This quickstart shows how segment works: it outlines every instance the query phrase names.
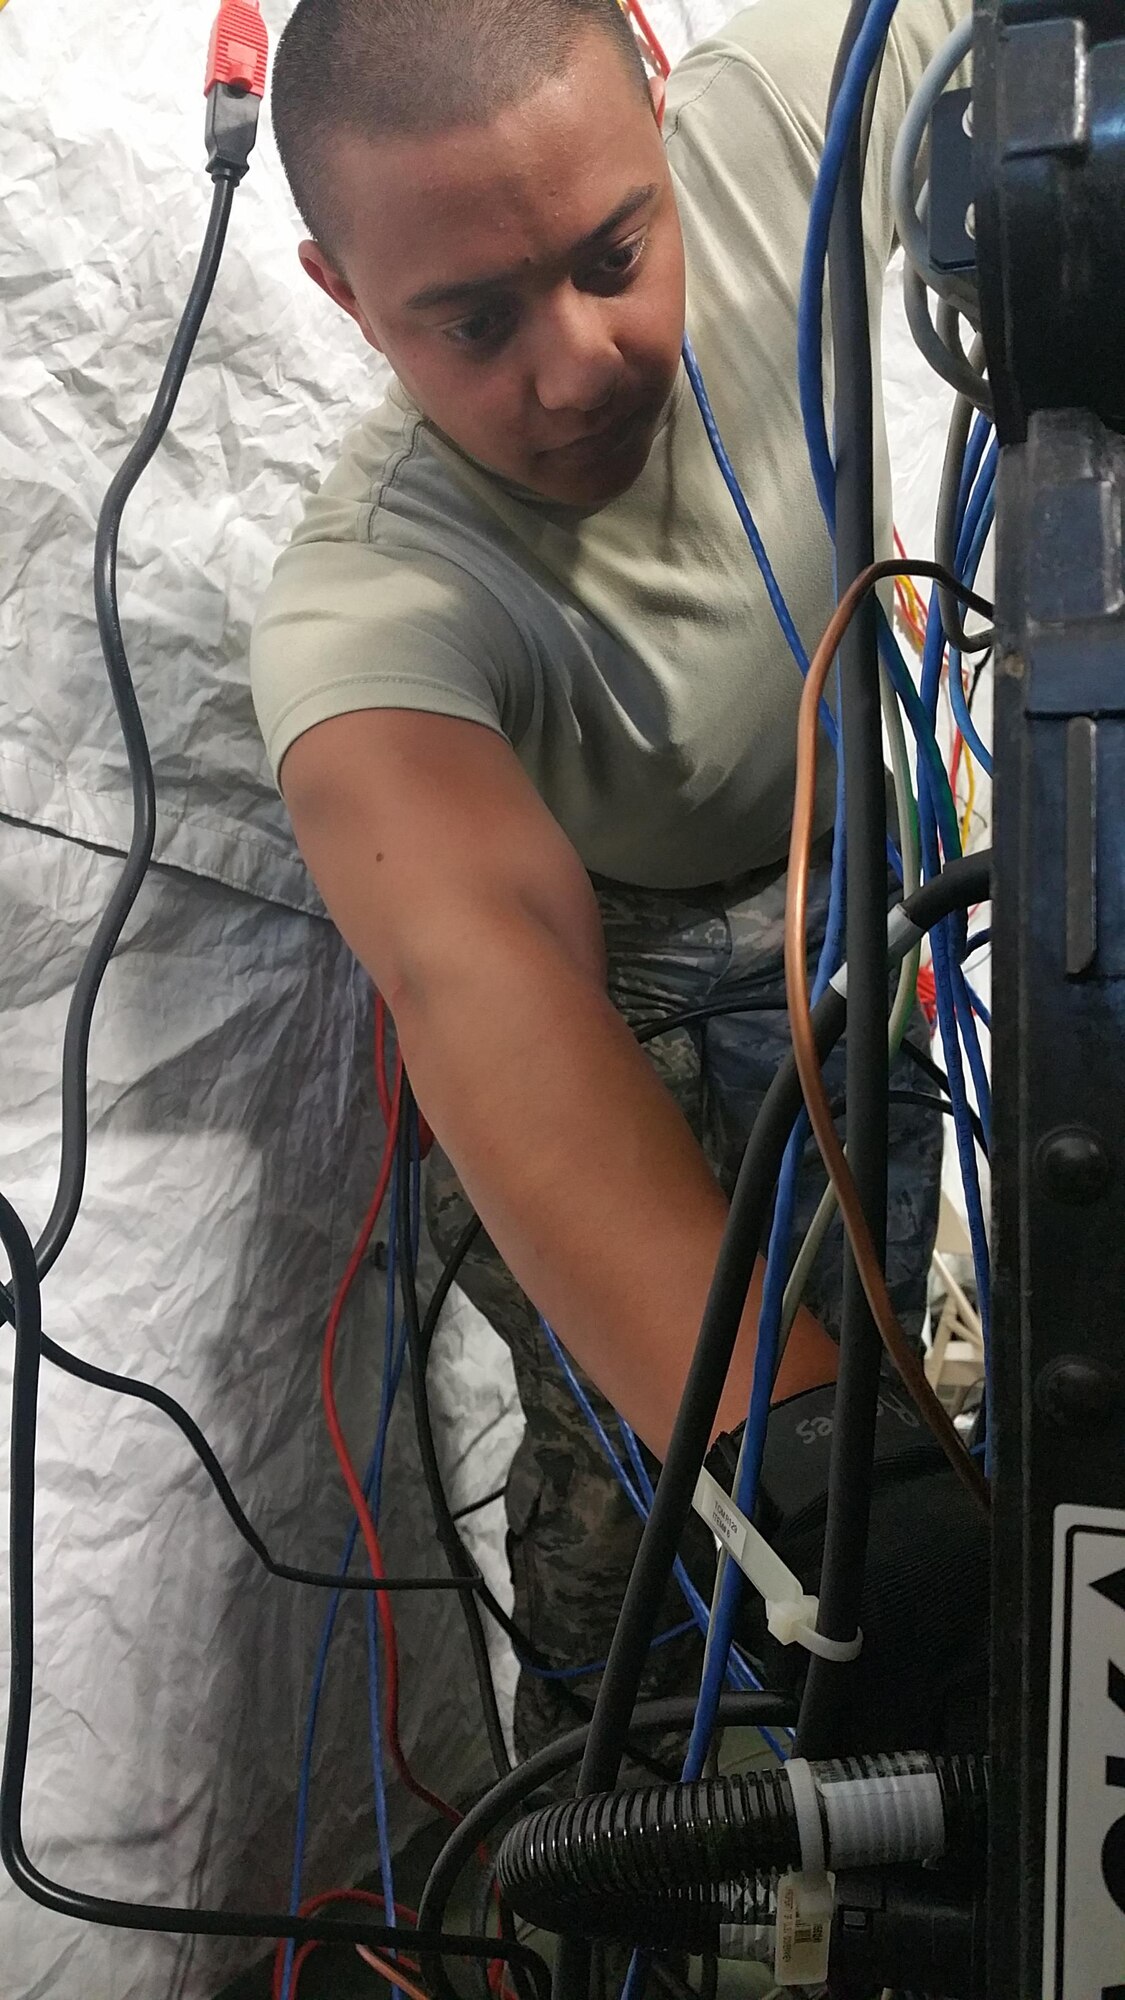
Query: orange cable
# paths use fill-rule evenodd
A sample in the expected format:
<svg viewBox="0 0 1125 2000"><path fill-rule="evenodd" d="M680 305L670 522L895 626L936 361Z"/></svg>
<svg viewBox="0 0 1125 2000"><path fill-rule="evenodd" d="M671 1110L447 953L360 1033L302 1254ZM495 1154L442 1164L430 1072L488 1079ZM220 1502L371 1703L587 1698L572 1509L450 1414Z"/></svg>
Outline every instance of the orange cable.
<svg viewBox="0 0 1125 2000"><path fill-rule="evenodd" d="M814 654L803 686L798 721L797 770L789 862L784 939L787 1001L795 1058L811 1125L836 1194L868 1302L882 1340L920 1412L961 1481L986 1513L990 1504L988 1486L926 1378L922 1364L909 1347L895 1313L857 1188L836 1130L817 1052L811 1014L807 966L807 908L817 766L818 704L842 638L860 601L876 583L899 572L897 559L868 566L846 590ZM987 614L988 606L934 563L912 563L911 573L936 578L974 608Z"/></svg>
<svg viewBox="0 0 1125 2000"><path fill-rule="evenodd" d="M431 1996L422 1987L403 1975L398 1969L397 1965L382 1958L376 1953L363 1945L358 1945L354 1948L360 1958L383 1976L386 1980L409 1996L411 2000L431 2000Z"/></svg>

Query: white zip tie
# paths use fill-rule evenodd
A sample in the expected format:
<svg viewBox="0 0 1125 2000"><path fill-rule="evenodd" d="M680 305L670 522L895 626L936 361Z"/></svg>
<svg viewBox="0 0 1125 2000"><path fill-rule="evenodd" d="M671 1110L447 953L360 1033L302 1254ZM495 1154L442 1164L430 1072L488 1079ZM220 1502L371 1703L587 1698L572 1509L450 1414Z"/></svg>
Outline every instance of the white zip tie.
<svg viewBox="0 0 1125 2000"><path fill-rule="evenodd" d="M835 1641L815 1631L819 1598L804 1591L801 1583L705 1467L700 1472L693 1503L700 1516L765 1601L768 1630L783 1645L798 1643L811 1653L832 1662L848 1662L858 1657L862 1647L862 1632L849 1641Z"/></svg>
<svg viewBox="0 0 1125 2000"><path fill-rule="evenodd" d="M924 933L907 914L903 905L899 903L889 912L887 926L887 955L891 965L901 962L922 938ZM845 961L828 982L841 997L847 997L847 965Z"/></svg>
<svg viewBox="0 0 1125 2000"><path fill-rule="evenodd" d="M808 1761L801 1757L793 1757L786 1762L784 1769L791 1793L799 1839L802 1869L808 1873L824 1873L827 1860L823 1825L819 1803L819 1791Z"/></svg>

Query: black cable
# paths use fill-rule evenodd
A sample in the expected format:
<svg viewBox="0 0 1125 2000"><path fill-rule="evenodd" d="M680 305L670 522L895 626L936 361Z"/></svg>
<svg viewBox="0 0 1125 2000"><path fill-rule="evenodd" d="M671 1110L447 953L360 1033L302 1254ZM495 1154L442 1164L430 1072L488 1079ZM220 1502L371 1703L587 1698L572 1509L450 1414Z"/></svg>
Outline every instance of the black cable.
<svg viewBox="0 0 1125 2000"><path fill-rule="evenodd" d="M953 407L946 441L935 521L934 551L935 561L956 575L957 529L957 507L963 466L971 427L976 414L975 408L966 397L958 396ZM994 642L994 630L983 628L975 634L966 633L964 615L953 593L939 583L936 587L942 627L949 645L961 653L989 655ZM974 690L983 664L983 659L975 669Z"/></svg>
<svg viewBox="0 0 1125 2000"><path fill-rule="evenodd" d="M459 1876L476 1851L508 1814L520 1809L540 1786L550 1783L582 1756L592 1724L571 1731L537 1752L498 1783L468 1811L459 1826L453 1830L433 1864L419 1904L419 1925L428 1935L437 1930ZM793 1718L794 1704L785 1697L763 1693L724 1694L719 1704L718 1719L721 1726L781 1726ZM633 1733L657 1732L690 1724L696 1703L691 1696L660 1699L638 1705L627 1720ZM440 2000L454 2000L455 1992L436 1953L422 1963L423 1975Z"/></svg>
<svg viewBox="0 0 1125 2000"><path fill-rule="evenodd" d="M10 1696L0 1792L0 1857L17 1887L41 1905L77 1920L143 1931L365 1944L380 1950L402 1946L475 1958L503 1958L526 1969L540 1995L545 1993L545 1969L536 1952L507 1941L411 1931L347 1918L300 1918L285 1912L222 1911L137 1903L91 1895L51 1880L28 1858L23 1835L22 1818L33 1700L35 1465L41 1326L41 1294L34 1247L11 1203L0 1194L0 1240L11 1264L11 1297L15 1327L10 1454L11 1470L9 1575L11 1636Z"/></svg>
<svg viewBox="0 0 1125 2000"><path fill-rule="evenodd" d="M699 1471L707 1450L783 1154L803 1098L792 1052L780 1065L762 1103L742 1159L708 1297L664 1463L627 1586L596 1703L579 1780L580 1792L611 1790L619 1771L624 1733L633 1710L658 1611L690 1512ZM951 911L988 897L990 855L981 853L955 860L904 903L907 916L922 931ZM814 1036L822 1061L843 1032L848 1004L836 988L830 986L813 1012Z"/></svg>
<svg viewBox="0 0 1125 2000"><path fill-rule="evenodd" d="M922 1073L934 1083L948 1098L950 1089L947 1075L926 1051L919 1048L907 1037L902 1041L901 1049ZM987 1159L989 1150L986 1136L978 1114L969 1106L969 1118L976 1145Z"/></svg>
<svg viewBox="0 0 1125 2000"><path fill-rule="evenodd" d="M507 1751L483 1625L474 1595L480 1575L469 1559L448 1506L431 1421L427 1388L428 1357L441 1303L428 1314L429 1338L424 1340L416 1290L413 1253L413 1163L417 1137L413 1092L404 1072L402 1084L398 1137L399 1200L398 1205L398 1261L408 1341L413 1412L421 1462L438 1538L452 1578L473 1586L460 1592L459 1599L469 1641L489 1748L498 1776L503 1776L512 1768Z"/></svg>
<svg viewBox="0 0 1125 2000"><path fill-rule="evenodd" d="M650 1970L656 1981L673 2000L699 2000L699 1997L687 1978L671 1963L659 1954L654 1952L649 1959Z"/></svg>
<svg viewBox="0 0 1125 2000"><path fill-rule="evenodd" d="M466 1257L483 1228L480 1218L473 1213L460 1234L444 1265L428 1305L421 1329L421 1344L428 1365L430 1351L443 1307Z"/></svg>
<svg viewBox="0 0 1125 2000"><path fill-rule="evenodd" d="M458 1524L464 1520L505 1499L506 1495L506 1483L494 1489L489 1493L453 1511L451 1518Z"/></svg>
<svg viewBox="0 0 1125 2000"><path fill-rule="evenodd" d="M167 430L216 278L236 184L246 165L236 157L252 143L257 118L242 111L231 164L209 145L215 193L195 275L145 427L108 487L97 524L94 573L95 608L105 664L126 750L132 793L132 825L125 863L81 966L68 1009L62 1061L62 1137L58 1182L49 1218L35 1247L11 1205L0 1194L0 1232L12 1263L12 1290L0 1285L0 1315L15 1326L10 1557L12 1644L11 1696L0 1797L0 1850L12 1878L29 1897L67 1915L112 1926L189 1933L367 1943L392 1948L403 1933L369 1923L146 1906L86 1895L53 1882L37 1870L26 1855L21 1826L32 1698L34 1582L34 1456L39 1368L44 1357L81 1381L147 1402L175 1422L208 1473L233 1523L266 1568L282 1578L330 1588L372 1588L373 1579L345 1578L275 1562L243 1512L214 1452L188 1412L162 1390L81 1361L42 1334L39 1285L69 1238L81 1202L88 1155L88 1053L93 1014L107 968L140 889L155 845L155 786L149 750L124 643L116 591L118 541L125 504ZM545 1968L533 1952L472 1938L433 1940L451 1952L519 1961L541 1989ZM387 1579L374 1587L475 1589L475 1580Z"/></svg>
<svg viewBox="0 0 1125 2000"><path fill-rule="evenodd" d="M991 645L974 661L972 674L966 697L966 704L970 714L986 667L991 663L994 649Z"/></svg>
<svg viewBox="0 0 1125 2000"><path fill-rule="evenodd" d="M86 1171L88 1130L87 1065L92 1018L104 975L140 889L154 848L156 825L155 787L149 750L125 650L116 595L116 568L119 532L125 504L167 430L215 282L235 193L232 179L216 179L208 223L194 277L152 407L141 433L109 485L97 521L94 573L95 609L106 669L126 750L132 793L132 828L125 864L82 963L68 1007L62 1058L62 1139L56 1197L34 1253L40 1278L52 1267L70 1235L81 1201ZM1 1317L11 1319L11 1298L0 1286Z"/></svg>
<svg viewBox="0 0 1125 2000"><path fill-rule="evenodd" d="M880 1262L885 1258L888 1180L888 1047L886 1025L886 808L876 596L867 592L842 637L838 662L846 828L846 952L848 972L846 1063L847 1148L850 1167ZM836 581L838 598L875 559L874 500L874 408L863 214L863 138L857 121L843 159L830 227L828 261L834 380ZM850 1641L856 1633L866 1563L875 1431L884 1351L849 1240L844 1242L839 1352L817 1631L836 1642ZM847 1700L856 1669L813 1655L806 1676L796 1743L802 1755L816 1757L848 1751ZM838 51L829 102L830 112L854 43L868 12L868 0L852 0Z"/></svg>

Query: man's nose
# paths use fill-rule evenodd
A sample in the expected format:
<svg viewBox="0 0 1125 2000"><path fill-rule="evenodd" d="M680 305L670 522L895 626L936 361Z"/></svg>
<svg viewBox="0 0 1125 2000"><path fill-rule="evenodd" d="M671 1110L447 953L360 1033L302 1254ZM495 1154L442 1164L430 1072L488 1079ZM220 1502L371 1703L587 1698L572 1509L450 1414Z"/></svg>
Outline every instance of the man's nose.
<svg viewBox="0 0 1125 2000"><path fill-rule="evenodd" d="M611 333L604 299L568 286L537 317L533 363L533 380L537 401L544 411L593 413L611 401L623 373L622 359Z"/></svg>

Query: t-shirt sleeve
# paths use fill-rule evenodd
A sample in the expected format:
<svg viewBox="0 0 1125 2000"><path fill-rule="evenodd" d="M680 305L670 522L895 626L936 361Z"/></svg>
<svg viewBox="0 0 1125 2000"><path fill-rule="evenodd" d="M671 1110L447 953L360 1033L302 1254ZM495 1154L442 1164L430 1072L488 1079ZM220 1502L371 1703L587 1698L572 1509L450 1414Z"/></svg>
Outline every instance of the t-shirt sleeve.
<svg viewBox="0 0 1125 2000"><path fill-rule="evenodd" d="M673 98L689 105L695 90L728 103L706 107L709 134L734 174L745 175L750 189L763 172L764 154L776 146L784 129L816 159L822 152L828 100L838 46L848 12L846 0L758 0L690 55L676 73ZM873 109L865 176L865 227L871 249L886 262L894 242L889 176L891 152L907 106L929 62L968 10L968 0L900 0L890 30ZM794 183L789 204L803 231L807 220L807 193ZM721 67L729 67L728 86L741 71L743 86L752 75L757 86L730 97L721 77Z"/></svg>
<svg viewBox="0 0 1125 2000"><path fill-rule="evenodd" d="M364 541L298 540L281 555L256 617L251 639L250 670L255 709L275 778L293 741L318 723L338 715L374 708L410 709L476 722L514 740L520 728L521 690L527 680L527 649L515 623L498 599L472 575L444 557L422 550L404 555L388 553Z"/></svg>

